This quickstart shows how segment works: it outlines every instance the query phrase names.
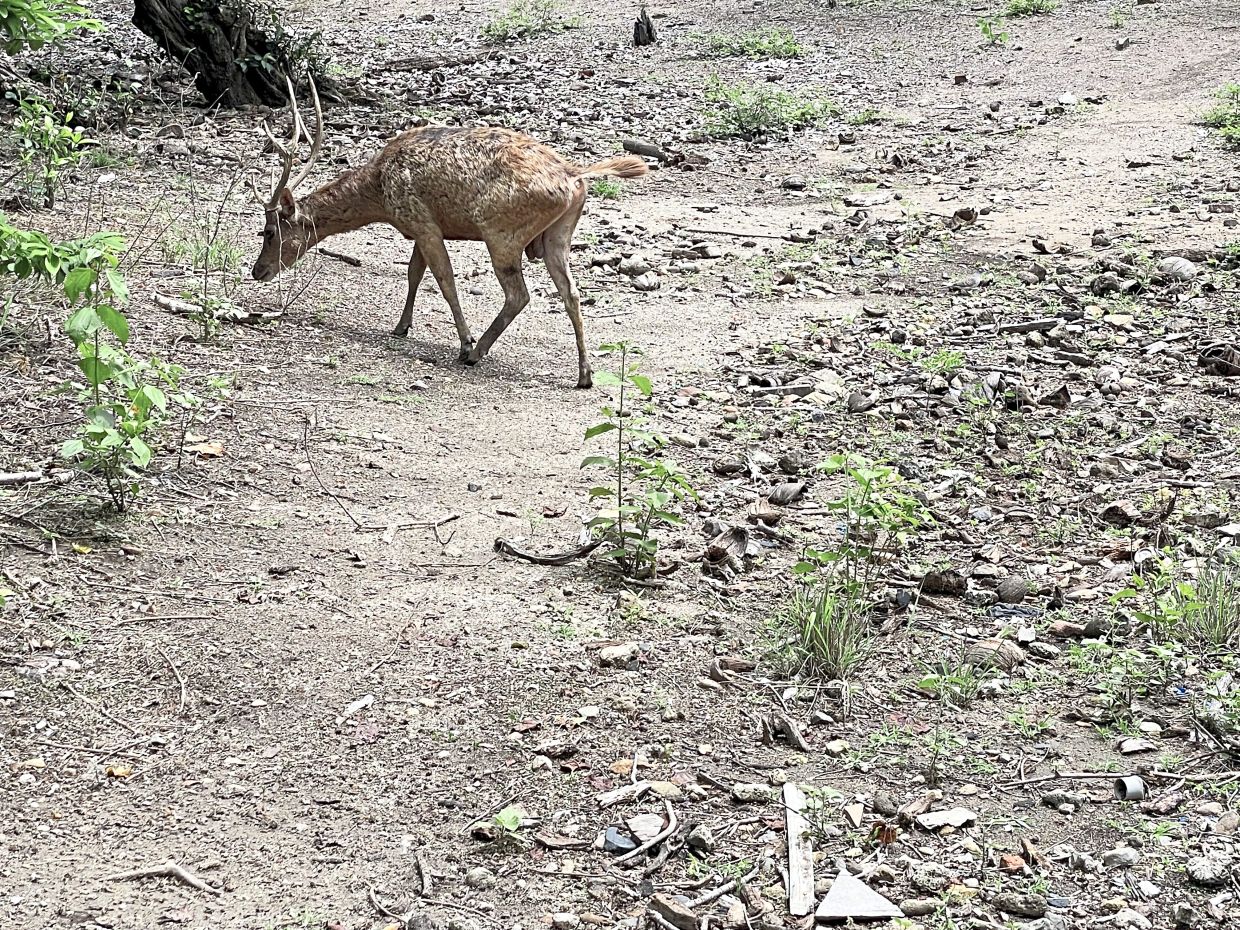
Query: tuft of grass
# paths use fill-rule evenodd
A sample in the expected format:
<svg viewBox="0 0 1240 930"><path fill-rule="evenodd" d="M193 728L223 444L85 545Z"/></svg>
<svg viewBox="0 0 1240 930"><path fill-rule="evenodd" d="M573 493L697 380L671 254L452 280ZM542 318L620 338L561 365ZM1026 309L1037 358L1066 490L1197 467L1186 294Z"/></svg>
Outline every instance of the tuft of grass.
<svg viewBox="0 0 1240 930"><path fill-rule="evenodd" d="M795 129L819 125L838 113L838 109L825 97L795 93L763 84L742 83L729 85L716 76L712 76L705 87L705 101L713 107L707 114L706 129L711 137L752 139L774 133L786 133Z"/></svg>
<svg viewBox="0 0 1240 930"><path fill-rule="evenodd" d="M1009 17L1026 17L1038 15L1049 15L1056 11L1059 5L1058 0L1009 0L1006 12Z"/></svg>
<svg viewBox="0 0 1240 930"><path fill-rule="evenodd" d="M868 605L861 591L849 586L824 586L815 590L803 589L796 592L783 611L781 626L789 627L795 633L791 645L793 663L797 670L828 679L845 680L870 653L873 634Z"/></svg>
<svg viewBox="0 0 1240 930"><path fill-rule="evenodd" d="M591 183L590 190L591 194L605 200L616 200L621 199L623 188L620 182L611 178L598 178Z"/></svg>
<svg viewBox="0 0 1240 930"><path fill-rule="evenodd" d="M577 26L578 20L564 15L560 0L515 0L505 12L483 26L482 34L485 39L493 43L555 34Z"/></svg>
<svg viewBox="0 0 1240 930"><path fill-rule="evenodd" d="M221 236L209 238L200 230L188 231L174 228L169 234L162 247L168 262L189 266L194 271L217 271L232 274L239 272L244 255L240 247L234 240Z"/></svg>
<svg viewBox="0 0 1240 930"><path fill-rule="evenodd" d="M1216 130L1225 141L1232 145L1240 146L1240 83L1228 83L1215 92L1217 104L1203 114L1203 122L1209 127Z"/></svg>
<svg viewBox="0 0 1240 930"><path fill-rule="evenodd" d="M878 110L874 108L866 108L847 117L847 121L850 125L857 126L869 125L882 122L884 118L882 113Z"/></svg>
<svg viewBox="0 0 1240 930"><path fill-rule="evenodd" d="M794 59L804 56L808 50L790 31L776 27L762 28L735 34L712 34L705 37L705 53L711 57L743 57L756 60L769 59Z"/></svg>

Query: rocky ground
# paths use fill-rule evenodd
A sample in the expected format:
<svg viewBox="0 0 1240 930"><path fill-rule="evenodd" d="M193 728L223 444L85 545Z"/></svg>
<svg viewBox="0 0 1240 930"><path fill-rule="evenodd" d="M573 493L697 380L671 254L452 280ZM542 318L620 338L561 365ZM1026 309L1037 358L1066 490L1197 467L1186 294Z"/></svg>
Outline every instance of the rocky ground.
<svg viewBox="0 0 1240 930"><path fill-rule="evenodd" d="M4 926L137 928L448 927L795 927L850 914L919 927L1231 926L1240 923L1237 637L1192 641L1158 586L1219 577L1222 595L1189 589L1234 631L1240 578L1207 566L1238 539L1237 154L1199 123L1216 87L1235 79L1237 28L1226 3L1070 3L1045 16L1004 17L1006 41L988 44L977 23L995 11L964 3L672 2L651 7L660 42L634 50L631 9L575 4L575 29L488 46L480 34L497 9L444 3L364 9L319 0L299 6L292 21L319 28L348 102L329 106L322 180L365 159L396 131L424 120L515 125L585 163L645 142L653 175L592 197L574 251L590 342L640 345L654 393L642 413L698 494L680 507L685 524L661 529L659 582L620 583L599 555L549 567L495 549L559 553L577 546L602 471L578 467L614 388L576 391L571 330L542 268L527 271L534 301L477 369L458 366L451 317L428 279L407 340L388 337L403 300L408 243L384 227L339 238L273 285L243 281L262 224L241 180L263 160L257 113L203 113L187 81L109 8L108 31L16 62L22 81L66 70L45 92L95 104L98 147L69 177L55 211L8 211L12 221L67 237L106 227L126 232L133 348L182 365L199 413L170 427L128 516L108 516L101 486L57 457L81 413L56 388L73 369L60 306L20 288L0 331L5 390L0 472L44 475L0 488L0 677ZM788 607L805 550L838 551L862 516L873 530L863 659L835 677L803 668ZM828 96L839 111L819 126L747 140L712 138L708 80L712 75ZM703 36L783 25L806 47L792 60L706 56ZM478 327L502 299L480 246L452 246L467 312ZM200 296L216 296L254 317L203 328L155 301ZM890 468L860 505L858 474L818 467L843 454ZM218 220L206 277L193 263ZM1137 798L1116 797L1117 777L1137 775Z"/></svg>

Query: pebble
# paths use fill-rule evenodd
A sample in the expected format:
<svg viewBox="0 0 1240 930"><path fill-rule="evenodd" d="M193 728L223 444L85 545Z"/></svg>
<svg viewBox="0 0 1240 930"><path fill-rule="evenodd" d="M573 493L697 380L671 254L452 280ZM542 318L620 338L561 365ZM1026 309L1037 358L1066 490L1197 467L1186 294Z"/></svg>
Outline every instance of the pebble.
<svg viewBox="0 0 1240 930"><path fill-rule="evenodd" d="M468 887L479 889L488 889L494 887L496 880L495 874L486 868L480 867L475 867L467 872L465 878L465 882Z"/></svg>
<svg viewBox="0 0 1240 930"><path fill-rule="evenodd" d="M916 867L910 877L910 882L915 889L924 892L939 892L946 888L951 882L951 877L944 867L934 863L926 863Z"/></svg>
<svg viewBox="0 0 1240 930"><path fill-rule="evenodd" d="M909 917L922 917L930 915L944 906L943 900L933 897L908 899L900 902L899 907L904 914Z"/></svg>
<svg viewBox="0 0 1240 930"><path fill-rule="evenodd" d="M1231 867L1231 862L1228 856L1220 852L1215 852L1189 859L1185 868L1189 880L1197 884L1209 887L1218 887L1227 883Z"/></svg>
<svg viewBox="0 0 1240 930"><path fill-rule="evenodd" d="M1113 921L1116 927L1129 928L1136 928L1136 930L1149 930L1152 926L1151 921L1143 915L1136 911L1130 908L1124 908L1115 914Z"/></svg>
<svg viewBox="0 0 1240 930"><path fill-rule="evenodd" d="M775 789L769 785L753 783L740 783L733 786L731 790L732 799L739 803L754 803L769 802L775 798Z"/></svg>
<svg viewBox="0 0 1240 930"><path fill-rule="evenodd" d="M1137 850L1127 846L1123 846L1105 852L1102 857L1103 866L1110 870L1134 867L1141 859L1141 853Z"/></svg>
<svg viewBox="0 0 1240 930"><path fill-rule="evenodd" d="M581 918L577 914L565 912L552 915L552 925L553 930L577 930L582 924Z"/></svg>
<svg viewBox="0 0 1240 930"><path fill-rule="evenodd" d="M1042 895L1034 893L1002 892L991 899L992 905L998 910L1019 916L1034 918L1042 917L1046 914L1047 906L1046 898Z"/></svg>
<svg viewBox="0 0 1240 930"><path fill-rule="evenodd" d="M717 842L713 832L707 827L703 825L698 825L690 832L686 838L686 842L690 847L701 850L705 852L714 852Z"/></svg>

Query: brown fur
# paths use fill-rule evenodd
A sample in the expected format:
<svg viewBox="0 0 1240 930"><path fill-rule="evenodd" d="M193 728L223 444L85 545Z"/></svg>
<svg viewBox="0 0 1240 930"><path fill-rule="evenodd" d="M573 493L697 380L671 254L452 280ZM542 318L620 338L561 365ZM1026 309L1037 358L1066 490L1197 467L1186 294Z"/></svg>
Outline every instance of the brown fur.
<svg viewBox="0 0 1240 930"><path fill-rule="evenodd" d="M369 163L345 174L298 201L286 189L267 212L263 248L252 272L257 280L270 280L315 244L332 235L375 223L388 223L416 243L408 267L408 295L394 334L404 336L409 331L416 291L428 266L451 309L459 336L461 360L473 365L485 357L498 337L530 300L522 272L522 255L543 259L572 323L578 352L578 387L589 387L592 381L577 290L568 262L571 239L586 199L589 180L602 177L632 178L647 174L647 164L634 156L618 156L582 167L523 134L500 128L427 127L406 132L394 139ZM476 343L462 313L445 241L470 240L485 242L505 296L504 307Z"/></svg>

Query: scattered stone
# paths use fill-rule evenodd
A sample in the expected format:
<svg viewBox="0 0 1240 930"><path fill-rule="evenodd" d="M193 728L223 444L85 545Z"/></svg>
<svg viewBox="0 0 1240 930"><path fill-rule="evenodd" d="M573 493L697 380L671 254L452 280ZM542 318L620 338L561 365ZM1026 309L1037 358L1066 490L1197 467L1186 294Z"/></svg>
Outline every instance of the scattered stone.
<svg viewBox="0 0 1240 930"><path fill-rule="evenodd" d="M1240 830L1240 814L1235 811L1228 811L1220 816L1211 828L1212 832L1216 834L1229 836L1236 835Z"/></svg>
<svg viewBox="0 0 1240 930"><path fill-rule="evenodd" d="M1006 913L1024 917L1039 918L1045 915L1047 908L1046 898L1042 895L1036 893L1002 892L992 898L991 903L997 909Z"/></svg>
<svg viewBox="0 0 1240 930"><path fill-rule="evenodd" d="M998 596L1000 603L1009 604L1018 604L1024 601L1028 593L1028 583L1022 578L1009 577L1000 581L997 587Z"/></svg>
<svg viewBox="0 0 1240 930"><path fill-rule="evenodd" d="M772 801L776 793L775 788L769 785L756 783L739 783L732 786L731 793L733 800L739 803L762 803Z"/></svg>
<svg viewBox="0 0 1240 930"><path fill-rule="evenodd" d="M1131 868L1140 862L1142 856L1138 850L1128 846L1121 846L1103 853L1102 858L1102 863L1105 868L1110 870Z"/></svg>
<svg viewBox="0 0 1240 930"><path fill-rule="evenodd" d="M1158 272L1171 280L1182 282L1190 281L1197 276L1198 270L1194 263L1182 257L1172 256L1160 260L1157 266Z"/></svg>
<svg viewBox="0 0 1240 930"><path fill-rule="evenodd" d="M576 930L583 924L581 919L576 913L565 913L552 914L552 930Z"/></svg>
<svg viewBox="0 0 1240 930"><path fill-rule="evenodd" d="M958 807L948 810L927 812L916 817L916 823L924 829L933 831L946 826L959 828L976 821L977 815L972 811L965 808Z"/></svg>
<svg viewBox="0 0 1240 930"><path fill-rule="evenodd" d="M664 815L651 813L638 815L628 819L625 824L633 836L641 843L647 842L657 835L664 827Z"/></svg>
<svg viewBox="0 0 1240 930"><path fill-rule="evenodd" d="M1078 794L1060 790L1055 790L1043 794L1038 802L1042 805L1057 810L1067 805L1074 808L1079 808L1085 805L1088 800L1085 796Z"/></svg>
<svg viewBox="0 0 1240 930"><path fill-rule="evenodd" d="M1191 905L1184 903L1178 903L1173 907L1171 915L1174 925L1180 930L1191 930L1198 924L1199 916L1196 911Z"/></svg>
<svg viewBox="0 0 1240 930"><path fill-rule="evenodd" d="M828 742L824 747L825 752L832 757L840 757L849 751L850 745L847 740L841 739L836 739Z"/></svg>
<svg viewBox="0 0 1240 930"><path fill-rule="evenodd" d="M683 798L684 793L680 786L668 781L652 781L650 784L650 789L652 793L661 798L667 800L677 800Z"/></svg>
<svg viewBox="0 0 1240 930"><path fill-rule="evenodd" d="M633 277L633 285L636 290L644 292L650 292L658 290L661 286L659 278L653 271Z"/></svg>
<svg viewBox="0 0 1240 930"><path fill-rule="evenodd" d="M912 886L919 891L927 893L937 893L947 888L952 882L951 877L944 867L935 863L924 863L914 868L909 880Z"/></svg>
<svg viewBox="0 0 1240 930"><path fill-rule="evenodd" d="M693 828L686 838L686 843L691 847L706 852L714 852L717 842L713 833L708 827L699 824Z"/></svg>
<svg viewBox="0 0 1240 930"><path fill-rule="evenodd" d="M657 914L678 930L697 930L697 918L693 911L670 895L663 893L659 893L652 896L649 901L648 906L651 911Z"/></svg>
<svg viewBox="0 0 1240 930"><path fill-rule="evenodd" d="M601 666L606 667L625 667L636 660L640 650L636 643L629 642L616 645L606 646L600 649L598 653L598 659Z"/></svg>
<svg viewBox="0 0 1240 930"><path fill-rule="evenodd" d="M1135 928L1135 930L1149 930L1153 926L1150 920L1138 912L1130 908L1123 908L1115 914L1112 920L1115 926L1123 928Z"/></svg>
<svg viewBox="0 0 1240 930"><path fill-rule="evenodd" d="M1190 881L1206 887L1218 887L1226 884L1232 867L1231 859L1222 852L1217 851L1189 859L1185 867L1186 873Z"/></svg>
<svg viewBox="0 0 1240 930"><path fill-rule="evenodd" d="M466 873L465 880L465 884L469 887L481 890L494 887L496 882L496 877L494 873L487 869L482 867L476 867L471 869Z"/></svg>
<svg viewBox="0 0 1240 930"><path fill-rule="evenodd" d="M1010 672L1024 662L1025 654L1021 648L1010 640L1002 639L986 639L975 642L969 646L965 656L966 662L979 668L995 668Z"/></svg>
<svg viewBox="0 0 1240 930"><path fill-rule="evenodd" d="M905 916L912 917L922 917L930 915L944 906L943 900L935 897L906 899L898 905Z"/></svg>
<svg viewBox="0 0 1240 930"><path fill-rule="evenodd" d="M653 264L644 255L637 253L622 259L619 263L618 270L621 274L635 278L645 274L653 270Z"/></svg>

